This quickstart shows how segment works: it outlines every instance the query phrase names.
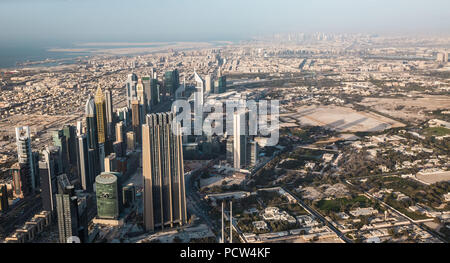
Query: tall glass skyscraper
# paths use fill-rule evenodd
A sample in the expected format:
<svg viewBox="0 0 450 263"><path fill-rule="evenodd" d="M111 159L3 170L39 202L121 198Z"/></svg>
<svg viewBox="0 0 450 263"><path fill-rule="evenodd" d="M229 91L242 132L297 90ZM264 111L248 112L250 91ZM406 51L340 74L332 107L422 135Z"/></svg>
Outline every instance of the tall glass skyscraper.
<svg viewBox="0 0 450 263"><path fill-rule="evenodd" d="M170 96L175 96L175 93L177 89L178 89L180 84L179 81L179 74L177 69L174 70L165 72L164 76L164 80L165 92L169 92Z"/></svg>
<svg viewBox="0 0 450 263"><path fill-rule="evenodd" d="M183 225L187 221L184 174L181 132L177 135L172 132L172 128L174 115L170 112L166 113L157 113L147 115L147 122L142 128L142 149L144 185L144 224L147 231L152 231L156 228L172 227L176 224ZM179 125L176 129L180 130Z"/></svg>
<svg viewBox="0 0 450 263"><path fill-rule="evenodd" d="M111 89L107 88L106 90L105 88L105 94L106 111L107 131L107 137L111 140L113 139L114 135L114 125L113 120L114 122L113 115L113 106L112 93Z"/></svg>
<svg viewBox="0 0 450 263"><path fill-rule="evenodd" d="M131 106L131 101L137 98L137 91L136 89L138 78L136 74L133 73L128 75L125 87L126 87L127 103L127 107L130 108Z"/></svg>
<svg viewBox="0 0 450 263"><path fill-rule="evenodd" d="M16 134L16 139L18 158L19 163L23 166L27 167L29 171L29 179L31 190L34 191L36 187L37 182L36 181L37 175L37 171L35 171L35 167L31 145L31 135L30 130L28 126L21 127L17 127L15 130Z"/></svg>
<svg viewBox="0 0 450 263"><path fill-rule="evenodd" d="M107 126L106 113L106 104L104 95L100 86L97 89L94 99L95 103L97 121L98 143L100 144L105 143L106 139Z"/></svg>

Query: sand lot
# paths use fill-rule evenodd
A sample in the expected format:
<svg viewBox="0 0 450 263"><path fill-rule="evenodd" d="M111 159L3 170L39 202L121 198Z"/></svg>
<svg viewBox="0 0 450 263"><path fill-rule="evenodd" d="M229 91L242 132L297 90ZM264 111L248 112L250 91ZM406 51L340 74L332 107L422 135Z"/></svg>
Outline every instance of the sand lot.
<svg viewBox="0 0 450 263"><path fill-rule="evenodd" d="M430 184L437 183L437 182L450 181L450 171L442 171L444 172L439 172L427 174L423 174L419 173L416 175L417 179Z"/></svg>
<svg viewBox="0 0 450 263"><path fill-rule="evenodd" d="M337 106L302 106L296 108L296 112L292 113L280 114L280 117L289 117L297 120L299 124L304 125L321 126L330 128L340 132L354 132L379 131L396 127L402 127L405 125L399 122L374 113L356 111L350 108Z"/></svg>
<svg viewBox="0 0 450 263"><path fill-rule="evenodd" d="M387 114L390 116L401 119L416 122L420 122L424 121L427 117L424 111L430 111L440 109L450 109L450 96L426 96L423 98L365 98L361 104L367 106L372 107L377 111Z"/></svg>

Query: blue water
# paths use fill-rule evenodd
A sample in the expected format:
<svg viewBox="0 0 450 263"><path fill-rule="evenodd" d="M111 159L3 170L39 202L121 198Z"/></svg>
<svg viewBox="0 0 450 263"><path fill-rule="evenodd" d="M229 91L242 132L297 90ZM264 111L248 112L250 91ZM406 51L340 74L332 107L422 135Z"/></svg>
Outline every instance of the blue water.
<svg viewBox="0 0 450 263"><path fill-rule="evenodd" d="M53 60L57 59L59 61L50 61L47 63L34 64L40 66L48 66L60 64L69 64L74 62L76 58L92 55L90 52L59 52L49 51L50 49L57 48L65 49L82 48L86 48L94 50L101 49L130 48L135 47L135 48L144 47L155 47L163 45L158 43L149 45L140 44L132 45L97 45L99 46L78 45L70 43L60 43L52 46L44 44L35 43L25 44L21 43L18 45L8 44L0 45L0 68L19 68L23 66L22 63L27 62L45 61L46 59ZM34 66L32 64L27 64L26 67Z"/></svg>
<svg viewBox="0 0 450 263"><path fill-rule="evenodd" d="M48 59L59 59L57 60L64 59L63 63L70 63L70 59L82 56L90 55L88 53L62 52L54 52L48 51L49 47L37 47L15 46L0 46L0 68L11 68L20 67L20 63L26 62L30 62L41 61ZM46 64L38 64L41 65L50 65L50 63Z"/></svg>

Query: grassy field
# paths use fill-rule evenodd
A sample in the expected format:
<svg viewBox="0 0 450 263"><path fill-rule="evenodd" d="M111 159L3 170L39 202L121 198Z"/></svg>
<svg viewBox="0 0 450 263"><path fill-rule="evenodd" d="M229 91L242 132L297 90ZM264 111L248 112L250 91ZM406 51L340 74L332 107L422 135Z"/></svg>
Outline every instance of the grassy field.
<svg viewBox="0 0 450 263"><path fill-rule="evenodd" d="M370 207L372 203L369 199L364 196L358 196L352 199L344 198L339 198L331 200L327 200L323 199L321 200L317 203L317 207L321 210L327 212L338 212L345 211L353 207L359 206L360 207Z"/></svg>
<svg viewBox="0 0 450 263"><path fill-rule="evenodd" d="M424 134L427 136L442 136L450 134L450 129L448 129L444 127L429 127L424 130Z"/></svg>

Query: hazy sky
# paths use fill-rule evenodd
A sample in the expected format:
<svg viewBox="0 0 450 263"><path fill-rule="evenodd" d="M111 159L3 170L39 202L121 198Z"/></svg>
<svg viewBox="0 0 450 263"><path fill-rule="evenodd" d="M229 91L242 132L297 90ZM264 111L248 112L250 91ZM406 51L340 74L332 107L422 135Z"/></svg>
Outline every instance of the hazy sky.
<svg viewBox="0 0 450 263"><path fill-rule="evenodd" d="M0 0L0 43L34 43L104 41L136 42L143 41L198 40L235 40L247 38L255 35L279 32L309 32L313 31L332 32L361 32L380 33L387 32L394 33L403 32L408 33L421 32L450 33L450 1L446 0L275 0L102 0Z"/></svg>

